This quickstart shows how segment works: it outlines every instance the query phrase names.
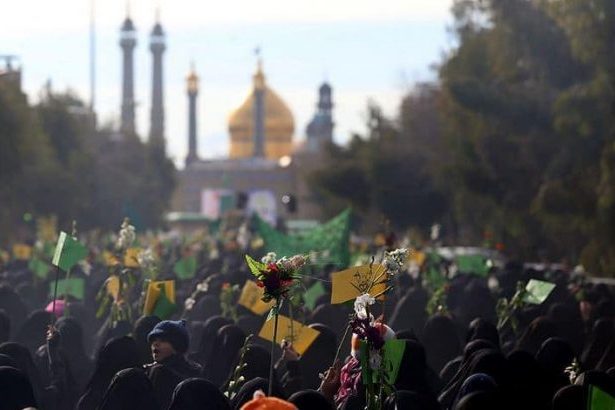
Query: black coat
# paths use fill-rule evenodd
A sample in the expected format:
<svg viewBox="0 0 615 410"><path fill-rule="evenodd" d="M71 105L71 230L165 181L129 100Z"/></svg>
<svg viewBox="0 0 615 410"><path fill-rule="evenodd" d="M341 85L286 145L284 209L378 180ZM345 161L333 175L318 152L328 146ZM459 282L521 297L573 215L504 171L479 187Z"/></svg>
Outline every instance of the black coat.
<svg viewBox="0 0 615 410"><path fill-rule="evenodd" d="M144 366L145 372L152 383L157 400L161 408L166 409L170 405L173 392L177 385L188 378L199 377L201 370L201 366L193 362L189 361L181 354L176 354L165 359L160 362L155 362Z"/></svg>

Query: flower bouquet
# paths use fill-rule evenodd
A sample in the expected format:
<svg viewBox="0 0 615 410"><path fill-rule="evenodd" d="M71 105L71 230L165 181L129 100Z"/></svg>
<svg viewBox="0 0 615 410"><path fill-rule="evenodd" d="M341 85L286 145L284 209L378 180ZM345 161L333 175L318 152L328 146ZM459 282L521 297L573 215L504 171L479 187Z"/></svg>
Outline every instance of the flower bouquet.
<svg viewBox="0 0 615 410"><path fill-rule="evenodd" d="M274 329L271 353L271 357L269 381L269 395L272 395L273 366L274 348L276 344L278 321L278 315L281 304L284 299L288 298L291 290L298 281L300 277L297 273L302 267L306 265L308 258L303 255L296 255L289 258L285 257L278 259L275 253L271 252L262 258L260 262L255 260L248 255L244 256L251 272L257 278L257 286L263 288L263 296L261 300L266 303L274 300L275 302L268 316L267 320L274 318Z"/></svg>

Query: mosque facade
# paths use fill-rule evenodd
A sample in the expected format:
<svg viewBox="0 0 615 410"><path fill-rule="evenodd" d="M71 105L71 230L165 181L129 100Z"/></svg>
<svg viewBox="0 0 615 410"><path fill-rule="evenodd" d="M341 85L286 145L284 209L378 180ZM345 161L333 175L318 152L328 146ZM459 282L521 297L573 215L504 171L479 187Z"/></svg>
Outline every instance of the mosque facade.
<svg viewBox="0 0 615 410"><path fill-rule="evenodd" d="M260 57L252 79L252 86L248 96L229 117L228 125L229 145L228 157L219 159L200 159L198 153L198 116L199 79L193 67L186 79L186 90L188 102L188 153L185 159L185 167L178 172L178 183L168 220L173 222L203 218L216 219L231 213L251 214L255 212L269 222L276 225L281 221L314 223L322 219L318 199L311 194L306 182L307 175L315 169L326 145L332 142L334 125L332 118L332 88L326 83L319 88L316 113L306 128L305 137L299 142L295 141L296 125L291 108L286 103L267 82ZM120 44L122 51L122 94L120 132L125 135L135 133L134 52L136 45L136 28L128 16L121 27ZM158 17L150 36L150 50L152 54L152 92L149 140L164 144L163 54L166 49L165 34Z"/></svg>

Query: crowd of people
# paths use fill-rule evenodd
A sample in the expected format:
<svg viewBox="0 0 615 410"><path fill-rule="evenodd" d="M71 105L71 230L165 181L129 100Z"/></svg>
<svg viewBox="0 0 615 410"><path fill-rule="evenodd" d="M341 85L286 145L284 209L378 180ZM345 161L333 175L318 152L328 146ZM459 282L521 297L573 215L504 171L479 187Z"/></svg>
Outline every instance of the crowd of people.
<svg viewBox="0 0 615 410"><path fill-rule="evenodd" d="M331 304L330 274L340 267L308 265L305 287L320 279L326 290L311 309L300 302L293 304L295 318L319 332L317 338L301 356L286 339L271 349L271 342L256 337L266 320L266 314L260 316L233 302L232 315L220 300L223 289L233 285L241 286L252 277L243 259L247 249L222 243L215 252L197 252L198 268L193 278L178 280L168 267L181 250L161 252L162 266L158 279L176 279L176 302L182 307L164 321L152 314L118 319L109 315L97 316L100 301L95 300L109 273L107 267L91 256L88 271L77 266L71 272L71 277L84 277L86 285L83 301L67 295L61 311L49 309L49 286L55 279L53 271L44 279L34 274L25 260L6 260L0 268L0 409L100 410L121 409L366 409L365 387L354 341L345 331L353 306ZM391 336L406 344L392 394L384 397L378 408L427 410L514 409L587 409L589 386L595 386L608 395L615 395L615 293L605 285L594 285L564 270L539 271L511 261L501 268L493 268L487 276L460 271L436 289L419 270L418 276L405 270L396 275L384 301L374 306L373 313ZM519 306L505 326L498 326L499 298L512 298L519 284L532 279L547 280L557 285L543 304ZM139 312L142 288L134 285L125 302L134 306L133 312ZM429 309L435 292L439 294L437 309ZM274 358L273 380L269 379L272 350ZM195 303L184 304L191 297Z"/></svg>

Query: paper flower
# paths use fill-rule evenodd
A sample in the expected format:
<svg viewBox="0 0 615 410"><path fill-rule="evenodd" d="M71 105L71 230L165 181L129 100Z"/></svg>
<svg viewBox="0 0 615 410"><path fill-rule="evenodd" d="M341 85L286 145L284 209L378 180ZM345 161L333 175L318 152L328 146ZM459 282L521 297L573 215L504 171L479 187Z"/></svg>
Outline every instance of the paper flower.
<svg viewBox="0 0 615 410"><path fill-rule="evenodd" d="M400 248L393 251L385 253L383 264L387 270L389 274L393 275L399 272L402 268L407 258L408 254L408 249L404 248Z"/></svg>
<svg viewBox="0 0 615 410"><path fill-rule="evenodd" d="M121 226L116 244L116 247L120 249L126 249L130 247L134 242L136 240L136 236L135 227L129 223L129 219L125 218Z"/></svg>
<svg viewBox="0 0 615 410"><path fill-rule="evenodd" d="M354 305L354 309L355 313L359 319L368 319L368 314L367 310L369 306L373 305L375 302L375 298L366 293L359 296L355 299Z"/></svg>

